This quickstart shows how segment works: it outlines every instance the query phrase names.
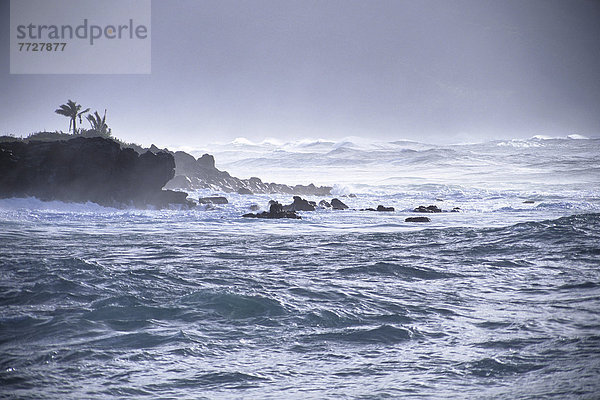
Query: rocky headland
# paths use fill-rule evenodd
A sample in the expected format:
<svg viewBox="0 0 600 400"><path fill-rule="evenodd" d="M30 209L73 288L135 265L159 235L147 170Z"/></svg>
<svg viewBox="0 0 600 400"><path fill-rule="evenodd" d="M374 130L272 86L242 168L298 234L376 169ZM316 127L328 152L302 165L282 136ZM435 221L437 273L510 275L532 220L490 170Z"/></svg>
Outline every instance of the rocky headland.
<svg viewBox="0 0 600 400"><path fill-rule="evenodd" d="M69 140L43 141L29 141L17 140L0 142L0 197L36 197L42 200L58 200L68 202L94 202L101 205L123 208L131 206L141 208L151 207L162 208L173 205L191 207L195 204L187 200L187 193L161 189L175 176L175 161L173 155L163 152L154 153L149 151L139 154L131 148L121 148L120 144L110 139L99 137L77 137Z"/></svg>
<svg viewBox="0 0 600 400"><path fill-rule="evenodd" d="M229 193L248 194L276 193L298 195L329 195L332 188L326 186L318 187L313 184L292 186L283 184L263 182L260 178L240 179L216 168L214 156L206 154L198 158L181 151L174 152L153 146L146 148L133 144L128 144L110 137L75 135L42 132L23 139L5 136L0 138L0 197L36 197L42 200L58 200L70 202L84 202L91 201L105 206L142 208L151 207L163 208L173 204L191 208L196 204L187 199L186 190L205 189Z"/></svg>

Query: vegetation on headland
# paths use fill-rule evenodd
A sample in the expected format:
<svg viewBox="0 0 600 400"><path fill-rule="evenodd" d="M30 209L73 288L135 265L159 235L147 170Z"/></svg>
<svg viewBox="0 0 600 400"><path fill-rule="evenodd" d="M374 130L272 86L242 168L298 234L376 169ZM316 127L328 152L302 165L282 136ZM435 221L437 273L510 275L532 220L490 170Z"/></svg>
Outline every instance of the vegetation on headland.
<svg viewBox="0 0 600 400"><path fill-rule="evenodd" d="M82 106L69 99L66 104L62 104L54 113L68 117L70 121L68 133L61 130L33 132L25 137L19 137L12 135L6 135L0 136L0 142L14 141L16 140L25 142L38 141L52 141L69 140L75 138L82 137L86 138L101 137L113 140L119 144L123 148L131 148L140 153L145 150L141 145L134 143L128 143L117 138L112 135L112 130L108 125L106 119L107 110L101 117L97 110L93 114L89 112L90 108L81 111ZM90 125L89 129L81 127L84 115ZM76 122L79 118L80 128L78 128Z"/></svg>
<svg viewBox="0 0 600 400"><path fill-rule="evenodd" d="M91 114L86 117L90 124L94 132L101 136L107 137L111 137L111 130L106 123L106 108L102 119L96 110L94 114Z"/></svg>

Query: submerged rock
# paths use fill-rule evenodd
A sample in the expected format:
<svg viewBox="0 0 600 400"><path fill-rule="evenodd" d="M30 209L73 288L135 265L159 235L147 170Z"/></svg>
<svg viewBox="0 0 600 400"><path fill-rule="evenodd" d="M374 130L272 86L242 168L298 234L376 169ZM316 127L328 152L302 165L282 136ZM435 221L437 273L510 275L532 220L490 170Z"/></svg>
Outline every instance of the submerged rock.
<svg viewBox="0 0 600 400"><path fill-rule="evenodd" d="M431 205L426 207L424 206L420 206L416 208L413 210L414 212L427 213L441 213L442 211L440 208L434 205Z"/></svg>
<svg viewBox="0 0 600 400"><path fill-rule="evenodd" d="M536 202L533 200L527 200L523 201L523 204L533 204Z"/></svg>
<svg viewBox="0 0 600 400"><path fill-rule="evenodd" d="M420 222L418 223L427 222L431 222L431 220L427 217L409 217L405 219L405 222Z"/></svg>
<svg viewBox="0 0 600 400"><path fill-rule="evenodd" d="M376 209L372 208L368 207L370 208L361 209L358 211L364 211L383 212L391 212L395 211L394 207L386 207L382 205L378 205L378 206Z"/></svg>
<svg viewBox="0 0 600 400"><path fill-rule="evenodd" d="M251 206L250 204L250 210L252 211L256 211L260 210L260 206L256 204L252 204Z"/></svg>
<svg viewBox="0 0 600 400"><path fill-rule="evenodd" d="M286 218L295 219L301 219L301 217L297 215L294 211L284 211L283 206L278 202L274 201L270 201L270 208L268 212L265 211L261 213L255 213L257 214L252 213L244 214L243 217L250 218L276 219Z"/></svg>
<svg viewBox="0 0 600 400"><path fill-rule="evenodd" d="M228 204L228 202L227 198L220 196L213 196L211 197L205 197L199 198L199 203L202 204Z"/></svg>
<svg viewBox="0 0 600 400"><path fill-rule="evenodd" d="M350 208L340 200L336 198L335 198L331 200L331 207L335 210L344 210Z"/></svg>

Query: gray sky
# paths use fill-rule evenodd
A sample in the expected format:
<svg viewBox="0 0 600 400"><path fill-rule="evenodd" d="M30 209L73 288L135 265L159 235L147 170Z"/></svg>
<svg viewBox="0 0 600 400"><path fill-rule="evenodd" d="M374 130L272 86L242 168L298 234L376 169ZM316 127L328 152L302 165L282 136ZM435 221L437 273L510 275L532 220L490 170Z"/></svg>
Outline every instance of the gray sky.
<svg viewBox="0 0 600 400"><path fill-rule="evenodd" d="M411 139L433 143L528 137L535 135L562 136L575 133L593 137L600 136L600 1L583 0L508 0L282 1L209 1L175 0L152 2L152 75L9 75L9 0L1 0L0 133L22 135L41 130L67 130L68 120L52 112L69 98L95 110L108 109L108 122L117 137L147 145L200 147L207 142L228 141L240 136L259 141L269 136L285 140L307 137L338 139L349 135L388 140Z"/></svg>

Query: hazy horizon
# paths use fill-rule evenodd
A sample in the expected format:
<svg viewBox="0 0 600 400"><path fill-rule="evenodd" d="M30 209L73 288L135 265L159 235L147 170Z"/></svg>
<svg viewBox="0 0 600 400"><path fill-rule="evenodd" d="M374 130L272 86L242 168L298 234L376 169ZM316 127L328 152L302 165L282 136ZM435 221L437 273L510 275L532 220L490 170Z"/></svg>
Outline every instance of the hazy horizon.
<svg viewBox="0 0 600 400"><path fill-rule="evenodd" d="M67 131L69 121L53 111L69 98L95 111L108 110L107 121L114 135L126 141L172 148L201 148L209 143L229 142L240 136L259 143L269 137L284 142L307 138L336 140L353 136L385 141L408 139L428 143L478 142L496 139L527 138L537 135L560 137L575 134L597 138L600 134L600 26L600 3L589 1L455 1L313 2L234 1L204 2L190 1L152 2L152 73L148 75L9 75L9 0L0 0L2 64L0 74L1 99L0 134L26 135L38 131Z"/></svg>

